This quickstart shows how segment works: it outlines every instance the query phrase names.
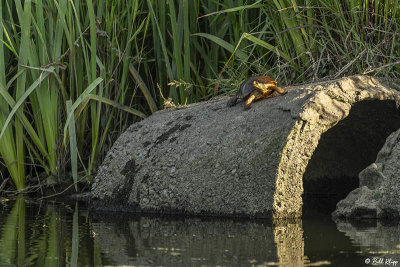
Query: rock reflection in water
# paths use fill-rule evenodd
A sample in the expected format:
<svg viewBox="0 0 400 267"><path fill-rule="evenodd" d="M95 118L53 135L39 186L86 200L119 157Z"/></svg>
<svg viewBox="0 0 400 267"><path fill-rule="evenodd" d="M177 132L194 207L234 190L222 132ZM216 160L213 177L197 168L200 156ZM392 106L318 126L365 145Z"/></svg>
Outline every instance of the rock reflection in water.
<svg viewBox="0 0 400 267"><path fill-rule="evenodd" d="M272 224L267 222L253 222L228 219L224 220L218 219L190 218L148 217L132 218L128 220L122 219L116 221L103 218L98 223L93 223L93 230L96 234L95 238L105 256L104 262L111 264L120 264L136 266L140 265L171 266L234 266L263 265L267 262L276 261L276 251L274 241Z"/></svg>
<svg viewBox="0 0 400 267"><path fill-rule="evenodd" d="M286 220L278 220L274 221L275 226L274 229L274 238L277 249L277 255L279 260L279 264L287 266L302 266L307 259L304 254L304 246L303 231L301 219L300 219L290 221Z"/></svg>
<svg viewBox="0 0 400 267"><path fill-rule="evenodd" d="M163 266L297 266L319 266L331 264L327 261L320 261L311 263L304 253L304 243L302 223L301 219L293 220L274 220L272 224L265 221L253 221L245 220L198 218L142 217L118 220L102 217L97 223L93 223L93 229L97 243L100 244L100 249L105 257L103 261L112 264L120 264L136 266L150 265Z"/></svg>
<svg viewBox="0 0 400 267"><path fill-rule="evenodd" d="M359 246L360 250L359 253L367 256L376 257L390 258L394 261L400 262L400 222L393 221L389 222L372 220L370 221L341 221L339 220L336 222L338 230L348 236L355 245ZM400 267L400 264L396 265Z"/></svg>

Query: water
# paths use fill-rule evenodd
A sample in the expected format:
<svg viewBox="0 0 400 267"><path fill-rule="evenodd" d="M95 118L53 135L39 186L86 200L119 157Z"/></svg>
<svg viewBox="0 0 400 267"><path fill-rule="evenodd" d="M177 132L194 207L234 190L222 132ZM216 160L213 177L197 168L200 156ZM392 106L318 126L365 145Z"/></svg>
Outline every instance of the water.
<svg viewBox="0 0 400 267"><path fill-rule="evenodd" d="M120 214L90 214L83 203L28 203L22 199L12 202L0 202L0 266L191 266L400 266L396 261L400 261L400 225L396 222L387 223L373 221L365 223L333 222L329 215L309 216L302 220L281 221L183 217L140 216L136 215L124 216Z"/></svg>

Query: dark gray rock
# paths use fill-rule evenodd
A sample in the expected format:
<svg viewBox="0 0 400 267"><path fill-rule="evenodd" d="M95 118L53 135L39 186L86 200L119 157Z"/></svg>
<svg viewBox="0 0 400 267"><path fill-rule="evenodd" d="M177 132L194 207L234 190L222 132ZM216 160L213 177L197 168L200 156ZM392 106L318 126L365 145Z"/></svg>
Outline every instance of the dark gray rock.
<svg viewBox="0 0 400 267"><path fill-rule="evenodd" d="M385 178L385 177L382 173L382 164L380 163L373 163L370 165L362 171L359 173L360 186L365 186L370 189L372 190L378 188L382 183Z"/></svg>
<svg viewBox="0 0 400 267"><path fill-rule="evenodd" d="M223 97L177 109L158 112L146 119L129 127L120 137L109 152L98 172L92 187L92 208L99 210L115 210L137 212L149 212L203 214L259 216L270 216L273 212L277 217L301 216L303 186L302 176L322 134L348 115L354 103L371 99L399 101L400 97L398 92L389 88L373 77L355 76L340 80L295 87L287 87L288 94L256 102L246 112L241 104L231 108L226 107L227 97Z"/></svg>
<svg viewBox="0 0 400 267"><path fill-rule="evenodd" d="M346 198L338 203L336 209L332 214L334 218L400 218L400 200L399 196L400 184L400 129L388 136L385 144L378 154L376 162L370 165L359 174L360 183L360 187L351 192Z"/></svg>

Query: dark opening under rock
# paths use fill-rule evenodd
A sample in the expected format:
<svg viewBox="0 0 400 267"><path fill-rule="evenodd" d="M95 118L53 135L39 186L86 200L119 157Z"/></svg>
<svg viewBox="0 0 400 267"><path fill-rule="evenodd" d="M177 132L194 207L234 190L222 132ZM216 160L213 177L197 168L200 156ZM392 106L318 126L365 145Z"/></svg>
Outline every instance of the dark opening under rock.
<svg viewBox="0 0 400 267"><path fill-rule="evenodd" d="M323 134L313 155L310 160L303 177L304 193L303 215L309 211L316 211L330 213L334 210L338 201L346 197L348 193L359 186L358 174L365 168L376 160L377 154L384 144L387 137L393 132L400 128L400 111L398 110L394 101L387 100L383 101L377 100L366 100L354 104L348 116L333 127Z"/></svg>

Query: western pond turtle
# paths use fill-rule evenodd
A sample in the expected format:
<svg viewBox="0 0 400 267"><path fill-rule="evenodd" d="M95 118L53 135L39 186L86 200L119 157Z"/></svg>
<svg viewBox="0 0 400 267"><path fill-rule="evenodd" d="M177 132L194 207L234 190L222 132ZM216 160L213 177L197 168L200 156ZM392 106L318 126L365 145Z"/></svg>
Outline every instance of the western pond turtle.
<svg viewBox="0 0 400 267"><path fill-rule="evenodd" d="M245 109L249 108L252 102L264 98L269 98L275 96L274 92L280 95L283 95L287 93L287 91L277 86L277 82L269 77L267 76L260 76L256 77L251 77L241 85L236 95L229 99L226 105L230 107L235 106L238 100L245 100Z"/></svg>

